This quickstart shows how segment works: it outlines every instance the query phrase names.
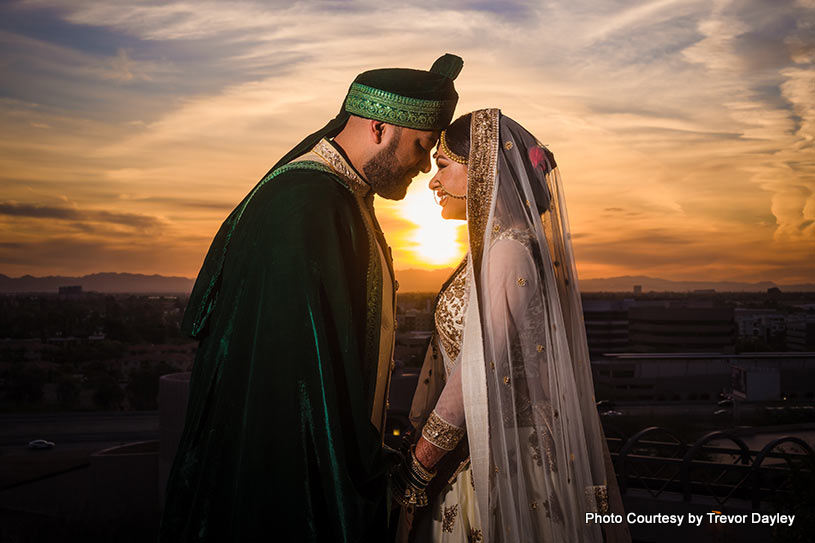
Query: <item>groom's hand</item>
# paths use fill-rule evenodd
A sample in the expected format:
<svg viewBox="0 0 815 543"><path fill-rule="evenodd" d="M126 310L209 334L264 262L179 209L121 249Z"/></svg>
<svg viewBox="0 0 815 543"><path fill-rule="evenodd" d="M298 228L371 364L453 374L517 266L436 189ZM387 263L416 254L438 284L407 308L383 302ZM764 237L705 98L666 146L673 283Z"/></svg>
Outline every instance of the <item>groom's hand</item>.
<svg viewBox="0 0 815 543"><path fill-rule="evenodd" d="M406 543L409 539L409 535L411 531L415 513L415 509L412 505L410 506L402 507L400 513L396 532L395 543Z"/></svg>

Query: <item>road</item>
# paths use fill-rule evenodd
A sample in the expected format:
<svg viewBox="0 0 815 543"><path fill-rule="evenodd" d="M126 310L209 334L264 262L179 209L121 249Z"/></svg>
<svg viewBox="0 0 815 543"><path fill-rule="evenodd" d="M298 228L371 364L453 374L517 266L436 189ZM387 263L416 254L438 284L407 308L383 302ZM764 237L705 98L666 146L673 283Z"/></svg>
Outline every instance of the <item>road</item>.
<svg viewBox="0 0 815 543"><path fill-rule="evenodd" d="M158 411L144 412L75 412L53 413L11 414L0 414L0 455L12 454L26 448L28 442L35 439L43 439L55 442L59 450L74 449L100 449L120 443L158 439L159 420Z"/></svg>

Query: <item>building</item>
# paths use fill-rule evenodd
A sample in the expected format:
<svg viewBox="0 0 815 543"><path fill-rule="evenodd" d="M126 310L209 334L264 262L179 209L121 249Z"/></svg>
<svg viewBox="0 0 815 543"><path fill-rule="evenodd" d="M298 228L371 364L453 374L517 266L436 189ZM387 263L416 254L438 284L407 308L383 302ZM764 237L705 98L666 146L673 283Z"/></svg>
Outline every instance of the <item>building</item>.
<svg viewBox="0 0 815 543"><path fill-rule="evenodd" d="M629 326L628 309L633 300L585 300L583 304L583 312L589 350L592 356L600 355L604 353L624 352L630 350L629 343Z"/></svg>
<svg viewBox="0 0 815 543"><path fill-rule="evenodd" d="M733 352L736 336L733 308L699 307L646 307L634 306L628 310L629 324L629 338L632 352Z"/></svg>
<svg viewBox="0 0 815 543"><path fill-rule="evenodd" d="M767 385L755 389L760 396L752 398L748 397L746 401L782 400L786 397L788 401L811 401L815 396L815 352L795 353L768 353L725 354L717 353L624 353L610 354L601 359L591 361L597 399L655 402L712 402L718 400L719 393L733 389L733 375L739 372L758 383Z"/></svg>
<svg viewBox="0 0 815 543"><path fill-rule="evenodd" d="M76 299L82 296L82 285L76 285L74 286L62 286L58 287L58 294L60 299Z"/></svg>
<svg viewBox="0 0 815 543"><path fill-rule="evenodd" d="M399 367L403 366L420 367L423 362L427 347L432 333L428 331L404 331L400 330L395 339L394 354L394 359Z"/></svg>
<svg viewBox="0 0 815 543"><path fill-rule="evenodd" d="M811 317L810 318L787 322L786 332L787 348L791 351L811 351L815 350L815 318Z"/></svg>
<svg viewBox="0 0 815 543"><path fill-rule="evenodd" d="M782 338L786 332L786 321L784 315L773 309L754 309L738 308L734 310L734 318L737 328L738 336L744 338L760 339L767 342L777 338Z"/></svg>
<svg viewBox="0 0 815 543"><path fill-rule="evenodd" d="M431 331L434 327L433 313L429 310L423 310L411 308L400 311L397 307L397 312L398 330L407 332L410 331Z"/></svg>

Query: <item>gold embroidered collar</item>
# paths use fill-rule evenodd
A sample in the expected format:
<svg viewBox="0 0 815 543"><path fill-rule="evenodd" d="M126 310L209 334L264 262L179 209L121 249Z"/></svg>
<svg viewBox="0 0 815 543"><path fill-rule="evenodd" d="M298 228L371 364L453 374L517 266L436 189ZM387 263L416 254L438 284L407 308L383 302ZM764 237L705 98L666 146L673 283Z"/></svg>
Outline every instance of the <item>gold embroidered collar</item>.
<svg viewBox="0 0 815 543"><path fill-rule="evenodd" d="M348 162L345 158L335 147L335 146L325 138L320 140L312 150L312 152L324 160L329 167L338 175L347 182L354 194L364 199L371 191L370 187L367 183Z"/></svg>

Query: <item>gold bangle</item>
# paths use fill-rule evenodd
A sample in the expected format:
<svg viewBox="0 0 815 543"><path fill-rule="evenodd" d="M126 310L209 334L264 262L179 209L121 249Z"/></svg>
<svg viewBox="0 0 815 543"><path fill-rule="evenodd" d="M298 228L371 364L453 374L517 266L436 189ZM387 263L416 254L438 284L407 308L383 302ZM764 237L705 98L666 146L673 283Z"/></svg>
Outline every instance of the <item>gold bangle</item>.
<svg viewBox="0 0 815 543"><path fill-rule="evenodd" d="M410 505L413 505L417 507L422 507L427 506L429 502L427 494L424 489L419 489L415 487L408 485L403 492L394 494L393 497L401 506L406 507Z"/></svg>
<svg viewBox="0 0 815 543"><path fill-rule="evenodd" d="M436 471L432 471L423 466L416 456L415 451L415 446L411 448L411 467L415 474L419 476L423 480L429 483L435 476L437 472Z"/></svg>
<svg viewBox="0 0 815 543"><path fill-rule="evenodd" d="M458 163L466 165L468 161L467 157L462 156L455 153L451 150L447 144L446 137L446 130L443 130L440 135L440 147L443 153L452 160Z"/></svg>
<svg viewBox="0 0 815 543"><path fill-rule="evenodd" d="M422 435L428 442L441 449L446 451L450 451L454 450L459 442L463 437L465 433L465 429L454 426L448 423L438 416L434 410L430 415L422 431Z"/></svg>
<svg viewBox="0 0 815 543"><path fill-rule="evenodd" d="M402 506L414 505L417 507L425 507L429 502L428 497L425 489L436 474L436 471L431 471L422 466L415 455L415 449L411 448L411 460L409 466L406 458L398 469L391 476L392 488L391 492L394 499Z"/></svg>

